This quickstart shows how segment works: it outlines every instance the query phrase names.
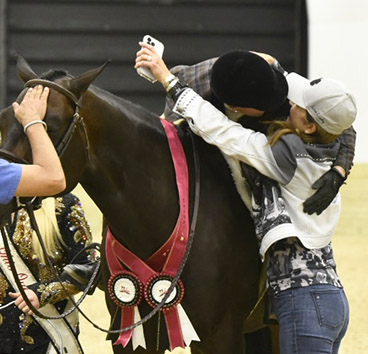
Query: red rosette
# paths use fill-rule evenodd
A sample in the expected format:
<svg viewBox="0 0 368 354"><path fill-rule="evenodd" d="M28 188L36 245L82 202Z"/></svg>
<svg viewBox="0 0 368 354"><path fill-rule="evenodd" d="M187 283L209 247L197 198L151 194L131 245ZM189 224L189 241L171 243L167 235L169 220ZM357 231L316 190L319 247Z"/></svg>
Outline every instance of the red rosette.
<svg viewBox="0 0 368 354"><path fill-rule="evenodd" d="M160 273L153 276L148 280L146 285L144 289L144 295L147 302L150 306L154 308L158 306L162 300L174 279L174 277L167 273ZM166 311L179 304L182 300L184 296L184 286L183 282L179 279L176 285L169 296L165 303L160 310Z"/></svg>
<svg viewBox="0 0 368 354"><path fill-rule="evenodd" d="M134 307L140 304L142 300L143 296L143 285L141 281L136 274L128 271L124 271L122 272L116 273L111 276L108 282L108 290L110 298L114 301L115 304L121 307Z"/></svg>

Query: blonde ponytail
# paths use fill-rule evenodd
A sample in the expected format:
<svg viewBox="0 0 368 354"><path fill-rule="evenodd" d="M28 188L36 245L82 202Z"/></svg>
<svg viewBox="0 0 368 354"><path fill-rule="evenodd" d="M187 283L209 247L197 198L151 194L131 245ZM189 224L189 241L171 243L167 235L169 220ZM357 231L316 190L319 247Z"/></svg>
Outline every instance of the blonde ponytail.
<svg viewBox="0 0 368 354"><path fill-rule="evenodd" d="M63 241L59 228L56 216L55 207L55 198L51 197L43 200L41 208L35 211L36 220L48 254L51 258L55 258L55 255L65 243ZM45 264L46 262L45 257L37 236L33 230L32 241L32 247L35 254L39 259L41 263Z"/></svg>

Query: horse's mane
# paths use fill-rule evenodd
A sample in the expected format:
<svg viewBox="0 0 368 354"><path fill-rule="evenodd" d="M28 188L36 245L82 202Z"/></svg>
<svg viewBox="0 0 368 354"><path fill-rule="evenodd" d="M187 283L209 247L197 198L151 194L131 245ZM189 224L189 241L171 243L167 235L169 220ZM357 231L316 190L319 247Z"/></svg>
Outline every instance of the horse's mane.
<svg viewBox="0 0 368 354"><path fill-rule="evenodd" d="M107 102L115 106L116 106L128 116L132 116L133 111L133 116L137 119L142 119L147 125L151 120L155 126L157 126L158 118L158 114L153 113L143 106L139 104L134 103L130 101L95 85L90 85L89 90L95 93L98 97ZM69 78L73 78L73 76L63 69L51 69L41 74L40 78L45 80L54 81L58 79L67 77Z"/></svg>
<svg viewBox="0 0 368 354"><path fill-rule="evenodd" d="M147 123L151 120L158 123L158 114L152 112L145 107L139 104L133 102L125 98L118 96L115 94L104 89L94 85L90 85L89 89L96 95L107 102L115 106L119 107L120 110L128 115L132 115L130 114L134 112L134 116L139 120L145 121Z"/></svg>

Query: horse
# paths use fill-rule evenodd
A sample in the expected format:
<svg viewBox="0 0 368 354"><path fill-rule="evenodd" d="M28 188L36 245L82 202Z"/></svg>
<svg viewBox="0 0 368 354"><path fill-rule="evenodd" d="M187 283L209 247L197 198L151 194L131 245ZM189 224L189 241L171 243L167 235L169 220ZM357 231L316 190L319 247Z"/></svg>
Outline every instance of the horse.
<svg viewBox="0 0 368 354"><path fill-rule="evenodd" d="M63 146L61 160L67 183L64 193L72 191L79 182L101 211L115 239L143 260L148 259L167 239L175 226L179 212L178 191L172 159L167 138L159 117L142 107L91 84L103 69L104 65L73 77L63 70L51 70L38 76L23 58L17 57L17 75L26 83L38 81L51 88L45 120L50 138L55 146ZM240 197L233 180L228 164L218 149L208 144L179 125L178 134L187 157L189 176L190 211L193 211L193 196L195 192L195 164L193 156L195 148L199 157L200 175L200 197L193 243L180 279L185 287L185 294L181 303L201 340L191 342L191 353L241 354L245 352L243 321L252 310L258 299L258 285L261 266L252 218ZM32 161L30 147L22 128L15 118L12 108L8 107L1 111L0 126L2 137L0 152L6 151L6 156L15 156L17 161ZM165 337L158 345L158 313L157 319L152 319L143 324L146 341L146 349L139 347L134 350L130 343L124 348L120 345L113 345L113 353L164 353ZM102 251L102 286L106 293L106 302L113 325L117 312L117 306L107 291L110 274L105 256ZM139 305L142 315L147 314L153 309L144 302ZM76 109L82 119L71 129ZM0 215L6 215L9 211L8 206L0 206ZM116 341L119 334L114 333L109 335L112 342ZM17 98L18 103L26 93L24 89ZM53 83L64 90L55 89Z"/></svg>

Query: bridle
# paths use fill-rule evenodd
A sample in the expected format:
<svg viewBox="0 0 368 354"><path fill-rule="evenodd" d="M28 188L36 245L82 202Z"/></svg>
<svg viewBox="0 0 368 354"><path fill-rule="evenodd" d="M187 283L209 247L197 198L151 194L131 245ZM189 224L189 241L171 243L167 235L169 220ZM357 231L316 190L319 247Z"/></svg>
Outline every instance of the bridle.
<svg viewBox="0 0 368 354"><path fill-rule="evenodd" d="M74 134L76 128L78 127L81 134L81 138L84 146L84 150L87 161L90 161L90 152L89 139L83 118L80 114L80 108L79 99L69 90L59 84L49 80L41 79L40 78L28 80L24 85L24 89L38 85L40 85L51 88L69 98L75 106L73 117L66 131L58 145L55 148L60 158L63 156ZM0 157L10 162L22 164L30 164L30 162L17 156L10 151L0 148ZM30 198L26 198L14 197L10 203L12 203L12 207L10 212L14 212L24 207L29 202ZM39 208L42 198L37 197L31 198L32 203L35 209Z"/></svg>
<svg viewBox="0 0 368 354"><path fill-rule="evenodd" d="M80 114L80 108L79 99L70 91L59 84L49 80L41 79L31 79L24 84L25 88L33 87L37 85L40 85L51 88L67 97L69 99L70 99L75 106L74 113L71 121L66 131L58 145L55 148L60 158L63 156L74 134L76 127L80 129L84 146L84 150L86 155L87 161L90 159L89 142L87 131L84 122L83 118ZM11 152L4 149L0 149L0 157L8 161L24 164L29 164L29 162L24 159L18 157Z"/></svg>

